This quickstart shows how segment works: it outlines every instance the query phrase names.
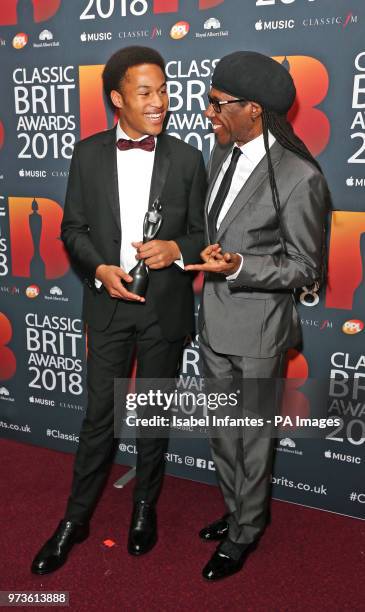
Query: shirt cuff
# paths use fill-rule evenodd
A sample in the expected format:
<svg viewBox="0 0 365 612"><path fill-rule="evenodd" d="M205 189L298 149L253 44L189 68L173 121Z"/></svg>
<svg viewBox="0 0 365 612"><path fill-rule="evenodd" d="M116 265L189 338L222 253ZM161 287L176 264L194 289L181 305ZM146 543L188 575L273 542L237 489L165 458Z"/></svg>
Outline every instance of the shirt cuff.
<svg viewBox="0 0 365 612"><path fill-rule="evenodd" d="M95 284L95 286L98 290L99 289L102 287L102 282L99 280L95 278L94 280Z"/></svg>
<svg viewBox="0 0 365 612"><path fill-rule="evenodd" d="M182 256L180 252L180 258L174 261L174 265L175 264L181 268L182 269L184 269L184 261Z"/></svg>
<svg viewBox="0 0 365 612"><path fill-rule="evenodd" d="M228 276L226 276L226 280L229 281L234 280L237 278L241 271L243 264L243 257L241 254L237 253L241 259L241 262L239 267L237 271L234 273Z"/></svg>

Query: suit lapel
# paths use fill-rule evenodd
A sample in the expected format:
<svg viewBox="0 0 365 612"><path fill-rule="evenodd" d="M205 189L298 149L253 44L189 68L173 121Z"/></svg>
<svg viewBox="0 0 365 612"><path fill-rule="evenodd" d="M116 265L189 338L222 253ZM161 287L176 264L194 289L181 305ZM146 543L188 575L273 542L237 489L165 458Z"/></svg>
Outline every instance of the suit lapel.
<svg viewBox="0 0 365 612"><path fill-rule="evenodd" d="M224 217L217 233L217 242L232 222L264 180L268 178L267 156L265 155L261 160L247 180L237 195L227 213ZM270 151L273 165L274 166L278 164L283 153L283 148L279 143L275 142Z"/></svg>
<svg viewBox="0 0 365 612"><path fill-rule="evenodd" d="M155 155L154 164L151 182L149 201L149 209L151 209L152 205L156 198L161 196L167 177L170 165L170 151L169 147L168 136L161 134L157 139L157 143Z"/></svg>
<svg viewBox="0 0 365 612"><path fill-rule="evenodd" d="M103 141L102 162L102 174L105 187L105 194L106 200L111 209L119 231L121 231L120 216L119 194L118 189L118 174L117 167L116 144L116 128L114 128L105 132L105 136Z"/></svg>

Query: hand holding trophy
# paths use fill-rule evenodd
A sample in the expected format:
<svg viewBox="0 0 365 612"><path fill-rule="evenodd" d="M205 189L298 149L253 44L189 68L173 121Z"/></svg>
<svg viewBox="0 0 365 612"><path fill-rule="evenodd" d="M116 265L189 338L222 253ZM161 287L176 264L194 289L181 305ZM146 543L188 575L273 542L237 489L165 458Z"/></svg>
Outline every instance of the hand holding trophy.
<svg viewBox="0 0 365 612"><path fill-rule="evenodd" d="M143 225L143 244L155 238L161 226L163 219L161 214L162 206L158 196L153 203L151 209L146 212ZM129 274L133 279L128 285L128 290L133 293L144 298L147 290L149 275L148 268L143 259L137 263L135 267L130 270Z"/></svg>

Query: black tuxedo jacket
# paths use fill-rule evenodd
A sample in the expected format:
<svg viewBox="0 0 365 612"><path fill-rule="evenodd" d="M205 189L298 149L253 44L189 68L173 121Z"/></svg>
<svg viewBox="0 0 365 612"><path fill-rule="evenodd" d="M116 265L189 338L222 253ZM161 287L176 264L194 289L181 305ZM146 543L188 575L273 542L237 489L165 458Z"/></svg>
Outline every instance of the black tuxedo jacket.
<svg viewBox="0 0 365 612"><path fill-rule="evenodd" d="M99 133L77 143L72 157L61 231L61 237L75 265L85 282L83 306L83 318L90 327L101 331L107 327L113 316L118 300L110 297L105 288L98 292L94 282L96 268L101 264L120 266L120 249L123 232L120 221L115 128ZM203 226L203 210L206 188L206 177L203 159L199 151L186 143L162 133L157 139L149 202L150 207L157 196L161 198L163 221L156 239L177 241L185 264L200 262L199 254L204 245ZM163 334L167 340L173 341L193 332L194 327L194 308L192 284L192 275L181 270L175 263L161 270L150 270L148 297L153 300ZM126 202L127 207L133 207L133 202Z"/></svg>

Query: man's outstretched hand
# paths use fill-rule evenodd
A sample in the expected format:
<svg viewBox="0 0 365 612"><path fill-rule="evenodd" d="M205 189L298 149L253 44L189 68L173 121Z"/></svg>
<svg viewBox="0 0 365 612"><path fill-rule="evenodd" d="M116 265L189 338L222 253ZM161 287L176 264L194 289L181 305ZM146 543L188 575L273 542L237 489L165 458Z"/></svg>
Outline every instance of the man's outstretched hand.
<svg viewBox="0 0 365 612"><path fill-rule="evenodd" d="M128 291L128 290L122 283L123 280L127 284L134 279L120 267L112 265L99 265L96 270L96 278L101 281L111 298L117 298L132 301L145 302L145 298L142 297Z"/></svg>
<svg viewBox="0 0 365 612"><path fill-rule="evenodd" d="M241 264L241 257L236 253L229 253L231 252L222 253L222 250L219 244L212 244L214 245L209 245L199 254L204 263L187 265L184 269L187 271L198 271L220 273L228 276L235 273L239 268Z"/></svg>

